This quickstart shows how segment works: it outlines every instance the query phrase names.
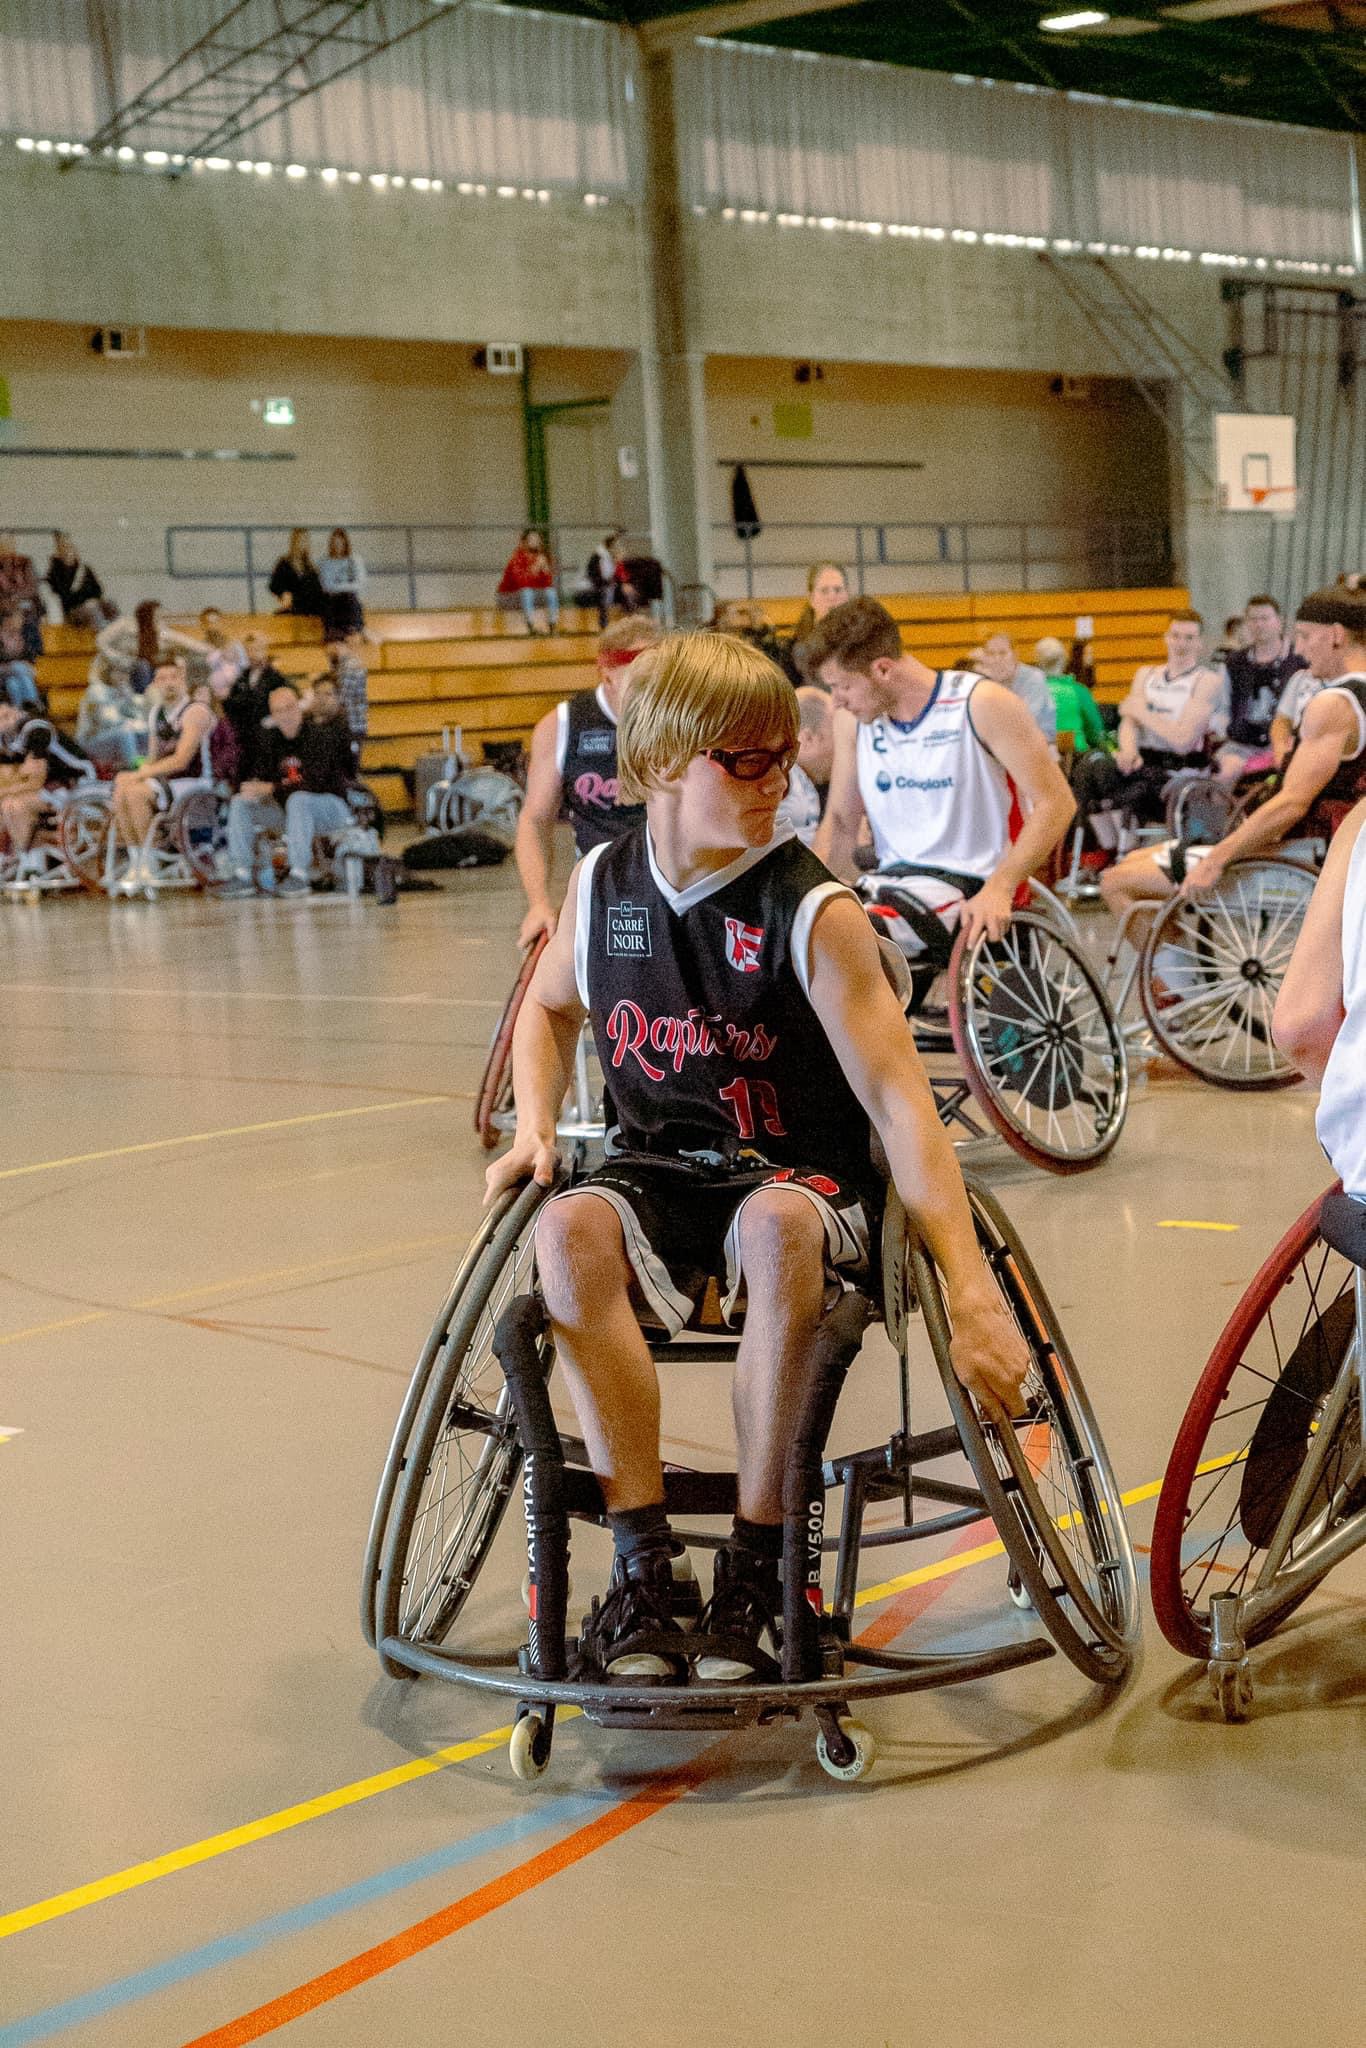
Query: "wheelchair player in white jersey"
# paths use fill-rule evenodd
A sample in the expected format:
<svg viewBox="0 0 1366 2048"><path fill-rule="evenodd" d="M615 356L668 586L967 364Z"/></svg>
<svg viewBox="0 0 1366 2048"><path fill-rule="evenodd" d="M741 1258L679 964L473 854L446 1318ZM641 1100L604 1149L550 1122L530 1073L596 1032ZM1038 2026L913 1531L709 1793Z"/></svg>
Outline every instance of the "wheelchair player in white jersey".
<svg viewBox="0 0 1366 2048"><path fill-rule="evenodd" d="M883 605L867 597L852 600L820 620L808 642L808 671L830 689L837 707L833 771L826 813L814 849L837 875L850 874L864 818L871 830L878 875L902 871L897 880L946 928L999 940L1009 924L1019 891L1059 844L1074 813L1074 801L1052 752L1027 708L1010 690L964 670L934 670L903 648L897 624ZM912 956L926 947L920 931L897 931L897 939Z"/></svg>

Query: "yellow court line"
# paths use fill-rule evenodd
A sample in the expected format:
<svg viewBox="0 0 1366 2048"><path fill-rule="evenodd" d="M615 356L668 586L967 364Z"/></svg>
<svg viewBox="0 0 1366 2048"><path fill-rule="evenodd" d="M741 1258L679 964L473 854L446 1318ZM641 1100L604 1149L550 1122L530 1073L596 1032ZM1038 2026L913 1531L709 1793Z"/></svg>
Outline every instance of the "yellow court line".
<svg viewBox="0 0 1366 2048"><path fill-rule="evenodd" d="M101 1309L25 1328L0 1335L0 1346L11 1344L24 1339L71 1328L105 1319L115 1311Z"/></svg>
<svg viewBox="0 0 1366 2048"><path fill-rule="evenodd" d="M1199 1230L1226 1233L1236 1232L1242 1226L1223 1222L1195 1220L1170 1220L1160 1220L1156 1227L1166 1229Z"/></svg>
<svg viewBox="0 0 1366 2048"><path fill-rule="evenodd" d="M366 1116L450 1102L451 1096L434 1094L393 1102L354 1106L273 1120L121 1146L0 1170L0 1181L122 1157L197 1144L244 1135L261 1134L325 1121Z"/></svg>
<svg viewBox="0 0 1366 2048"><path fill-rule="evenodd" d="M0 1917L0 1941L17 1933L357 1803L496 1748L509 1737L511 1730L505 1726L441 1751L245 1824ZM1003 1543L993 1540L858 1593L855 1604L860 1607L879 1602L911 1587L946 1577L1005 1553ZM1161 1489L1161 1480L1145 1484L1120 1495L1126 1507L1155 1496ZM1201 1473L1235 1462L1240 1453L1202 1463L1196 1470ZM577 1717L581 1709L563 1708L560 1719Z"/></svg>

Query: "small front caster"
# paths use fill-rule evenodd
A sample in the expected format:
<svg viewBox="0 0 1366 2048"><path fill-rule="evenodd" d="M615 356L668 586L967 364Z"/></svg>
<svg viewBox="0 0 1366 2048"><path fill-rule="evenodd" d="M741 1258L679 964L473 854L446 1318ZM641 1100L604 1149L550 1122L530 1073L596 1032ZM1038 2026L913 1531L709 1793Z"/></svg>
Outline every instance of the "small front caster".
<svg viewBox="0 0 1366 2048"><path fill-rule="evenodd" d="M515 1722L509 1742L509 1760L514 1776L525 1782L533 1782L543 1776L549 1765L552 1744L553 1724L536 1713L528 1711Z"/></svg>
<svg viewBox="0 0 1366 2048"><path fill-rule="evenodd" d="M1249 1718L1253 1700L1253 1686L1247 1658L1234 1663L1212 1661L1208 1668L1211 1692L1223 1719L1229 1723L1241 1723Z"/></svg>
<svg viewBox="0 0 1366 2048"><path fill-rule="evenodd" d="M822 1769L831 1777L842 1782L855 1782L868 1772L876 1758L876 1744L871 1730L848 1714L823 1718L816 1744L817 1756Z"/></svg>
<svg viewBox="0 0 1366 2048"><path fill-rule="evenodd" d="M1032 1597L1015 1569L1010 1567L1007 1577L1007 1589L1010 1600L1015 1607L1026 1612L1034 1612Z"/></svg>

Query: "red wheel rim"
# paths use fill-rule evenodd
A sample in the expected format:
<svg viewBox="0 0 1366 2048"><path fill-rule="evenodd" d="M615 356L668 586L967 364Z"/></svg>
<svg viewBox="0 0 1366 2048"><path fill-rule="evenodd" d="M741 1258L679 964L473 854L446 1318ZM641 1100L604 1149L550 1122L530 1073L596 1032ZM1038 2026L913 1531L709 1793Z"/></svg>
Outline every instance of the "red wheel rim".
<svg viewBox="0 0 1366 2048"><path fill-rule="evenodd" d="M1207 1656L1210 1642L1208 1627L1192 1610L1183 1586L1183 1547L1192 1488L1200 1471L1203 1453L1227 1390L1248 1346L1273 1303L1317 1238L1319 1216L1324 1196L1338 1191L1337 1183L1315 1199L1292 1224L1263 1263L1238 1302L1212 1350L1180 1424L1161 1487L1154 1521L1151 1555L1151 1588L1155 1616L1166 1640L1179 1651L1193 1657Z"/></svg>
<svg viewBox="0 0 1366 2048"><path fill-rule="evenodd" d="M502 1101L508 1079L513 1032L524 996L542 952L548 942L548 935L542 931L525 954L494 1034L476 1102L474 1129L485 1149L495 1148L501 1135L492 1120Z"/></svg>
<svg viewBox="0 0 1366 2048"><path fill-rule="evenodd" d="M77 798L62 809L58 830L59 843L65 860L82 887L92 892L98 892L102 885L106 838L111 818L108 804L96 805L91 799ZM97 812L104 822L105 830L100 834L99 845L89 856L82 856L76 842L76 825L82 813L92 819Z"/></svg>

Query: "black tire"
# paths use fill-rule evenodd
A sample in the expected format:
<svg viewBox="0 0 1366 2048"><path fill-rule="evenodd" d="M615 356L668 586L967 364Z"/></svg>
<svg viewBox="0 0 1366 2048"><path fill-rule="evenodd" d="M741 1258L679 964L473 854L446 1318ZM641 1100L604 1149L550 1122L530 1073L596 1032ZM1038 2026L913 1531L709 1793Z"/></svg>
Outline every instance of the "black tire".
<svg viewBox="0 0 1366 2048"><path fill-rule="evenodd" d="M428 1376L380 1542L379 1574L374 1606L375 1639L395 1637L436 1645L444 1641L461 1610L496 1535L520 1469L521 1454L504 1379L491 1345L495 1322L509 1301L532 1284L534 1217L548 1190L531 1182L517 1192L470 1273ZM389 1676L410 1677L411 1673L382 1659Z"/></svg>
<svg viewBox="0 0 1366 2048"><path fill-rule="evenodd" d="M408 1460L412 1434L435 1362L449 1340L453 1320L459 1313L475 1269L523 1190L512 1189L484 1216L476 1234L468 1246L422 1350L405 1393L381 1473L368 1534L362 1569L360 1610L363 1635L372 1648L376 1643L376 1602L382 1545L397 1486Z"/></svg>
<svg viewBox="0 0 1366 2048"><path fill-rule="evenodd" d="M1293 1084L1300 1074L1275 1046L1270 1027L1275 1001L1316 879L1311 870L1288 860L1256 859L1231 864L1212 891L1188 898L1172 897L1153 923L1140 963L1139 986L1144 1015L1160 1048L1174 1061L1211 1084L1242 1091L1275 1089Z"/></svg>
<svg viewBox="0 0 1366 2048"><path fill-rule="evenodd" d="M495 1028L477 1096L474 1117L475 1131L486 1150L495 1149L503 1132L497 1119L506 1115L513 1106L511 1050L513 1034L522 1002L549 938L542 931L522 955L517 975Z"/></svg>
<svg viewBox="0 0 1366 2048"><path fill-rule="evenodd" d="M1122 1130L1128 1103L1128 1062L1124 1037L1101 985L1075 944L1049 918L1024 910L1015 915L1000 941L980 936L969 945L966 930L956 940L948 972L948 1013L954 1046L972 1094L991 1125L1012 1149L1034 1164L1061 1175L1086 1170L1108 1157Z"/></svg>
<svg viewBox="0 0 1366 2048"><path fill-rule="evenodd" d="M204 887L219 879L216 856L220 822L220 802L213 790L203 789L187 793L176 806L173 816L174 843L189 871Z"/></svg>
<svg viewBox="0 0 1366 2048"><path fill-rule="evenodd" d="M1107 1685L1121 1684L1131 1667L1140 1629L1137 1575L1118 1487L1085 1390L1050 1302L1013 1228L992 1196L970 1179L967 1183L979 1244L1002 1295L1033 1356L1033 1367L1026 1385L1029 1413L1009 1428L988 1421L953 1372L950 1354L951 1327L937 1271L913 1231L908 1243L911 1277L960 1438L1006 1550L1042 1624L1063 1654L1088 1678Z"/></svg>

